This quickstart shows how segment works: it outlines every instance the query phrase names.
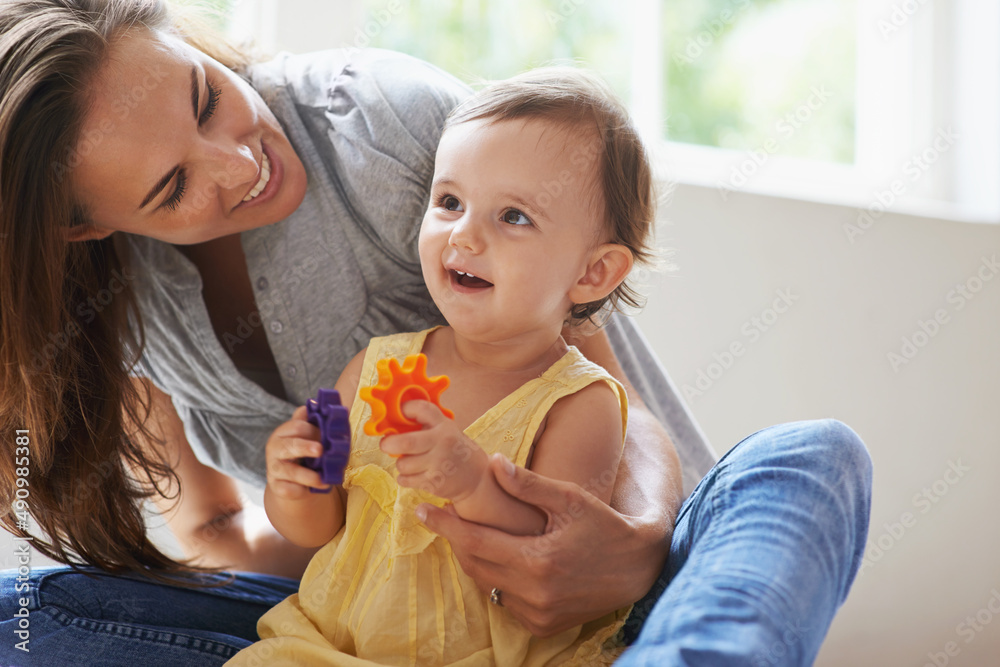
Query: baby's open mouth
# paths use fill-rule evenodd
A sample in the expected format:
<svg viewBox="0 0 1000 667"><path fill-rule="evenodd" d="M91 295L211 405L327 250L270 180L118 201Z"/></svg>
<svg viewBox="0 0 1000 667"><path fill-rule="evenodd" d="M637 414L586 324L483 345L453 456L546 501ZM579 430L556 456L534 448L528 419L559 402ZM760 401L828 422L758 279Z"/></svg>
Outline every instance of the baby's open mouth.
<svg viewBox="0 0 1000 667"><path fill-rule="evenodd" d="M456 283L464 287L471 288L485 288L492 287L493 284L470 273L454 270L452 270L451 273Z"/></svg>

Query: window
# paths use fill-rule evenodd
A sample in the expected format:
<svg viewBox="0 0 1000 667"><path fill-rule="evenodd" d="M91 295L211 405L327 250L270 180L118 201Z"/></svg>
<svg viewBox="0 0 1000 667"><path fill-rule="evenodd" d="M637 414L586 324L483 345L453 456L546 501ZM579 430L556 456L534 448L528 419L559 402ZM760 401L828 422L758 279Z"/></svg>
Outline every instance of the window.
<svg viewBox="0 0 1000 667"><path fill-rule="evenodd" d="M620 92L628 95L632 58L625 45L630 31L628 16L621 11L618 3L583 0L470 0L451 2L436 0L413 0L397 3L400 11L372 38L372 45L399 50L429 61L470 83L483 79L499 79L508 77L530 68L553 63L581 62L592 68L597 63L606 80ZM385 0L364 0L366 21L375 21L392 3Z"/></svg>
<svg viewBox="0 0 1000 667"><path fill-rule="evenodd" d="M431 61L467 81L510 76L529 67L571 60L598 71L620 93L671 179L714 187L723 198L737 192L757 192L845 204L876 214L888 210L964 220L1000 222L1000 3L992 0L696 0L685 2L662 0L410 0L283 0L279 12L275 0L216 0L234 5L242 15L259 5L257 28L267 27L264 45L299 50L316 46L377 46L400 50Z"/></svg>
<svg viewBox="0 0 1000 667"><path fill-rule="evenodd" d="M849 164L854 162L856 21L854 3L841 0L708 0L700 2L664 3L662 22L664 70L663 84L664 108L670 110L668 136L674 141L746 151L763 148L771 153Z"/></svg>

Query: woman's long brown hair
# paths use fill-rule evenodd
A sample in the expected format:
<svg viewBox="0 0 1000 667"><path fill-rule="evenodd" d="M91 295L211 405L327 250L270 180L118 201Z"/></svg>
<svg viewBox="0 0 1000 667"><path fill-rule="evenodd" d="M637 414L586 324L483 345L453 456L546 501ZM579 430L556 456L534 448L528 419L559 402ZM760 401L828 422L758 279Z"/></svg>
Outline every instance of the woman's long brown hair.
<svg viewBox="0 0 1000 667"><path fill-rule="evenodd" d="M176 24L160 0L5 0L0 3L0 455L0 519L7 530L21 537L32 536L34 548L62 563L91 565L110 572L146 572L157 578L202 570L166 556L147 538L143 504L176 478L166 461L138 443L155 441L146 426L151 399L130 377L142 345L141 322L130 283L131 273L114 235L103 240L69 243L65 235L68 228L88 221L73 198L68 178L86 147L79 134L88 103L87 86L104 61L111 42L133 26L174 31ZM27 455L15 446L27 444Z"/></svg>

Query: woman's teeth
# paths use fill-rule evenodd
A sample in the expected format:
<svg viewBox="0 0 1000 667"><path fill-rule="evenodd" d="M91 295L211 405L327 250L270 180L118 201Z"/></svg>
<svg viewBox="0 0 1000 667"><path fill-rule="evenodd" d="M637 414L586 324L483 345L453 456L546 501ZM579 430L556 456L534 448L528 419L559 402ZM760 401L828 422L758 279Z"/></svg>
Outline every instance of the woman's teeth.
<svg viewBox="0 0 1000 667"><path fill-rule="evenodd" d="M259 181L243 200L245 202L250 201L261 193L269 181L271 173L269 160L266 153L262 153L261 176Z"/></svg>

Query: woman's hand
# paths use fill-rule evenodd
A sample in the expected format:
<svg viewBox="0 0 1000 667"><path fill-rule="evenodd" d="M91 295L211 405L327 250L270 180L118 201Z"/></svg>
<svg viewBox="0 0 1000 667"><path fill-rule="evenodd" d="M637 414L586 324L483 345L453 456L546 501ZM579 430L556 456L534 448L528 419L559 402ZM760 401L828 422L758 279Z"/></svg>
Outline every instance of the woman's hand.
<svg viewBox="0 0 1000 667"><path fill-rule="evenodd" d="M653 512L643 518L623 516L576 484L545 478L494 455L489 461L495 477L506 493L547 513L548 522L541 536L517 536L462 520L453 513L425 504L418 507L418 515L430 529L448 539L464 571L486 592L496 587L502 591L502 603L532 634L547 637L635 602L645 594L662 569L666 553L664 535L671 529L657 524L665 519L662 511Z"/></svg>

